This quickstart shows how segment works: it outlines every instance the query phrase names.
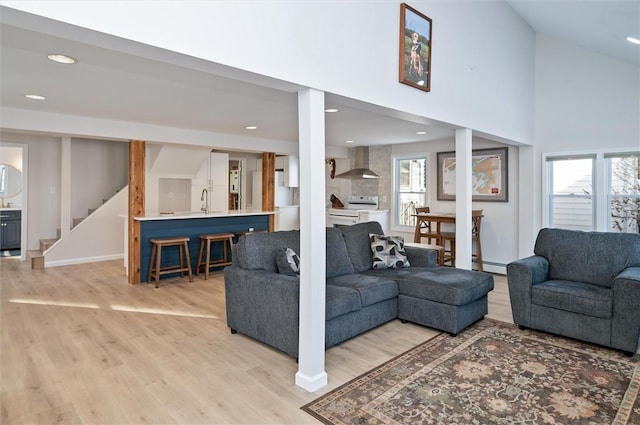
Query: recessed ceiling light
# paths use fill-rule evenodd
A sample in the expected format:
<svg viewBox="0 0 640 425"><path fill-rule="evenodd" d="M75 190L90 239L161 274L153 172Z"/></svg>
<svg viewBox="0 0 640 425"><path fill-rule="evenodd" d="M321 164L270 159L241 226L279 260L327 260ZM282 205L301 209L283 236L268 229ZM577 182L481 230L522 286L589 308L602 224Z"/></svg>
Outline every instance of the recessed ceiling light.
<svg viewBox="0 0 640 425"><path fill-rule="evenodd" d="M77 62L78 61L74 58L61 54L49 54L47 57L52 61L64 64L73 64Z"/></svg>
<svg viewBox="0 0 640 425"><path fill-rule="evenodd" d="M245 129L250 130L256 130L257 128L257 126L246 126Z"/></svg>
<svg viewBox="0 0 640 425"><path fill-rule="evenodd" d="M356 142L353 140L345 140L345 142L343 143L348 144L352 144Z"/></svg>
<svg viewBox="0 0 640 425"><path fill-rule="evenodd" d="M47 98L45 97L40 95L32 94L26 94L25 97L34 100L44 100Z"/></svg>
<svg viewBox="0 0 640 425"><path fill-rule="evenodd" d="M329 108L325 109L325 112L330 113L334 113L339 111L339 109L335 108Z"/></svg>
<svg viewBox="0 0 640 425"><path fill-rule="evenodd" d="M640 39L633 37L629 36L631 37L627 37L626 40L632 43L640 45Z"/></svg>
<svg viewBox="0 0 640 425"><path fill-rule="evenodd" d="M417 131L416 134L419 135L423 135L427 133L426 131Z"/></svg>

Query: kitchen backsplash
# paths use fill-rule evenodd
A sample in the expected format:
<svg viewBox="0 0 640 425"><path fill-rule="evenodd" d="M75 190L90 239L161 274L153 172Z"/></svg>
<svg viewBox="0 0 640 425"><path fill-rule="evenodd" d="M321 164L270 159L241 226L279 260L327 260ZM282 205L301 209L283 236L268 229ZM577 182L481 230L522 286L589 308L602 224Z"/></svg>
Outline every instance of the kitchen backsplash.
<svg viewBox="0 0 640 425"><path fill-rule="evenodd" d="M370 195L379 196L379 209L390 209L391 187L391 146L372 146L369 150L369 168L379 175L380 179L361 179L351 180L351 194L356 195ZM353 158L351 161L353 165Z"/></svg>

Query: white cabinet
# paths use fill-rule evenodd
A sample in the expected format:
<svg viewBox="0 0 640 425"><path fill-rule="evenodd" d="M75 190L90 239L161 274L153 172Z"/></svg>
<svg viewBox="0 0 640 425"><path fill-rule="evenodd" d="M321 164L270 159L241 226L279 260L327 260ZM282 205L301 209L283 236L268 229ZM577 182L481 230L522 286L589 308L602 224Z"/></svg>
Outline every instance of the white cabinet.
<svg viewBox="0 0 640 425"><path fill-rule="evenodd" d="M299 206L295 205L289 206L281 206L275 208L276 212L275 217L275 231L286 230L299 230Z"/></svg>
<svg viewBox="0 0 640 425"><path fill-rule="evenodd" d="M284 171L284 185L288 187L299 187L299 165L298 156L289 155L287 156L276 156L275 161L275 169Z"/></svg>
<svg viewBox="0 0 640 425"><path fill-rule="evenodd" d="M285 157L284 177L285 185L289 187L299 187L299 166L298 157L289 155Z"/></svg>
<svg viewBox="0 0 640 425"><path fill-rule="evenodd" d="M360 223L364 222L375 221L379 222L383 230L384 234L389 234L389 217L389 210L377 210L363 211L365 210L359 212L359 221Z"/></svg>
<svg viewBox="0 0 640 425"><path fill-rule="evenodd" d="M285 156L276 156L275 158L275 162L274 166L276 170L280 170L284 171L285 165Z"/></svg>
<svg viewBox="0 0 640 425"><path fill-rule="evenodd" d="M210 155L209 204L209 211L227 211L229 203L229 155L226 153L216 153L212 152Z"/></svg>
<svg viewBox="0 0 640 425"><path fill-rule="evenodd" d="M262 210L262 171L253 171L252 192L252 208L256 210Z"/></svg>

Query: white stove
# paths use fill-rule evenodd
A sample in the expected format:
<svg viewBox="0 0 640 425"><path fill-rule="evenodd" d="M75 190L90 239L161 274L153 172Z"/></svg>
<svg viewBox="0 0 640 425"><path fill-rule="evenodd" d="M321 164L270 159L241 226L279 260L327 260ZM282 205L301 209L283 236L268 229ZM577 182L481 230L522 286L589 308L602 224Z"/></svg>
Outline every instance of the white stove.
<svg viewBox="0 0 640 425"><path fill-rule="evenodd" d="M379 210L379 196L372 196L352 195L347 198L344 208L331 208L327 209L326 225L329 227L334 227L337 225L349 225L371 221L378 221L381 225L386 234L388 230L388 210Z"/></svg>

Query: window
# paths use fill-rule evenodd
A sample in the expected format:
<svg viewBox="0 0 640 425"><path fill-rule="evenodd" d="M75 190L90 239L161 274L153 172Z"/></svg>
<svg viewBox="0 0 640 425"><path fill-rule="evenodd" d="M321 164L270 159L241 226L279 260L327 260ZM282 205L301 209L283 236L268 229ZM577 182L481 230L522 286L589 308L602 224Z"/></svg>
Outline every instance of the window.
<svg viewBox="0 0 640 425"><path fill-rule="evenodd" d="M546 158L546 191L545 226L581 230L592 230L634 233L640 232L640 153L635 151L620 153L599 153L584 155L550 156Z"/></svg>
<svg viewBox="0 0 640 425"><path fill-rule="evenodd" d="M410 226L412 231L415 224L415 217L411 216L415 213L415 207L425 206L427 202L427 160L425 156L417 157L394 158L394 183L393 226Z"/></svg>
<svg viewBox="0 0 640 425"><path fill-rule="evenodd" d="M636 155L612 154L605 155L609 181L608 194L608 205L609 209L608 220L608 227L610 231L619 232L636 233L640 231L638 226L640 221L640 156Z"/></svg>
<svg viewBox="0 0 640 425"><path fill-rule="evenodd" d="M593 230L595 226L595 219L593 199L594 178L593 171L593 163L594 157L549 157L547 167L548 183L548 208L549 226L567 229L582 230Z"/></svg>

